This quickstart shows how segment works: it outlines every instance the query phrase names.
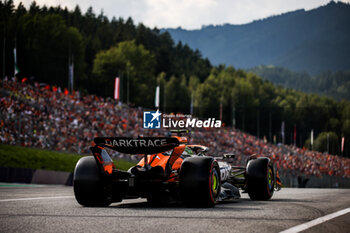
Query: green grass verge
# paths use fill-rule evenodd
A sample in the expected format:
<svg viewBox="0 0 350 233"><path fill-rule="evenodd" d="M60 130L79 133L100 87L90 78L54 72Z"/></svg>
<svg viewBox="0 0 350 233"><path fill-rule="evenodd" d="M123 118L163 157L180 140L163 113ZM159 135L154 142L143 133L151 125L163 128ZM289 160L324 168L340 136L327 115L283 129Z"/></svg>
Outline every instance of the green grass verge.
<svg viewBox="0 0 350 233"><path fill-rule="evenodd" d="M0 144L0 166L7 167L40 169L49 170L62 171L73 172L76 164L78 160L82 157L82 155L60 152L38 149L31 148L25 147ZM126 170L131 167L135 165L135 163L123 160L114 161L118 169Z"/></svg>
<svg viewBox="0 0 350 233"><path fill-rule="evenodd" d="M126 171L131 167L136 165L136 163L125 160L119 159L118 160L114 160L114 165L115 163L116 168Z"/></svg>

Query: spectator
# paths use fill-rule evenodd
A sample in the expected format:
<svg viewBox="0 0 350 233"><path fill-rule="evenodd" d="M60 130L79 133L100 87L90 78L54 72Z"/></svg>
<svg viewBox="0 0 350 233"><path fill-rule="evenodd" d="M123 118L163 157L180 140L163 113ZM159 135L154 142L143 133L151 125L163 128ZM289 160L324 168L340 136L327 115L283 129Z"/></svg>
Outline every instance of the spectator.
<svg viewBox="0 0 350 233"><path fill-rule="evenodd" d="M92 95L81 97L78 91L69 95L67 92L62 92L60 88L37 84L31 85L26 81L21 83L14 80L3 80L0 101L0 113L1 117L0 128L0 142L13 145L18 145L63 151L68 151L80 153L89 153L89 148L94 137L103 136L123 136L136 137L140 135L149 136L162 136L167 134L166 129L156 130L143 129L142 124L143 108L132 108L125 105L117 104L112 98L103 98ZM189 139L189 143L206 145L210 148L209 155L216 156L232 152L236 154L235 163L244 165L248 157L253 154L268 157L272 159L280 173L298 175L312 175L319 176L326 175L350 178L350 159L319 152L311 151L293 146L283 145L278 146L266 142L256 137L228 127L208 128L192 129ZM122 156L115 151L115 155Z"/></svg>

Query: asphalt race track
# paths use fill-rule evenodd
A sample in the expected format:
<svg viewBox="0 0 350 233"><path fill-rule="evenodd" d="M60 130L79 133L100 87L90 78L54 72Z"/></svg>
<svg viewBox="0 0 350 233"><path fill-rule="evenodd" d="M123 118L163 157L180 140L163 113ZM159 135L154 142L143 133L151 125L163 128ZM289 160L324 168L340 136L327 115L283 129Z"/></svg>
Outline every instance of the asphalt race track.
<svg viewBox="0 0 350 233"><path fill-rule="evenodd" d="M350 207L350 189L292 189L286 188L275 194L271 201L251 201L247 195L243 194L241 200L218 204L215 208L204 209L200 208L187 208L183 206L171 205L163 207L150 207L144 199L126 200L121 203L115 203L106 208L85 208L79 205L75 200L72 187L60 186L25 185L7 184L1 183L0 188L0 232L169 232L279 232L318 218ZM305 232L350 232L350 214L348 213L307 229Z"/></svg>

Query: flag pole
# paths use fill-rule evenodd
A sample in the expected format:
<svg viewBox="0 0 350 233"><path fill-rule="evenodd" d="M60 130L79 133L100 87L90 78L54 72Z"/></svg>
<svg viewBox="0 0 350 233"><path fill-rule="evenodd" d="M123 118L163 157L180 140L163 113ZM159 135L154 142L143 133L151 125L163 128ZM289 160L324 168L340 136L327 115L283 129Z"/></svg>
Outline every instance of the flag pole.
<svg viewBox="0 0 350 233"><path fill-rule="evenodd" d="M285 142L285 123L283 120L281 126L281 131L282 143L284 146Z"/></svg>
<svg viewBox="0 0 350 233"><path fill-rule="evenodd" d="M155 108L159 109L159 103L160 97L159 99L160 95L160 88L159 84L156 88L155 95Z"/></svg>
<svg viewBox="0 0 350 233"><path fill-rule="evenodd" d="M17 66L17 58L16 43L16 39L15 37L15 41L14 56L14 76L12 77L16 77L16 75L19 71L18 67Z"/></svg>
<svg viewBox="0 0 350 233"><path fill-rule="evenodd" d="M6 59L5 55L6 43L6 38L5 34L6 36L5 32L6 28L6 24L5 23L4 33L3 48L3 69L2 80L5 76L5 64L6 60L4 59Z"/></svg>
<svg viewBox="0 0 350 233"><path fill-rule="evenodd" d="M120 97L120 78L118 77L115 78L114 94L114 99L118 101L119 101Z"/></svg>
<svg viewBox="0 0 350 233"><path fill-rule="evenodd" d="M127 65L127 105L129 105L129 98L130 94L129 91L130 93L129 86L129 65Z"/></svg>
<svg viewBox="0 0 350 233"><path fill-rule="evenodd" d="M222 113L223 107L222 100L220 100L220 104L219 109L220 113L219 114L220 120L222 123Z"/></svg>
<svg viewBox="0 0 350 233"><path fill-rule="evenodd" d="M166 94L165 87L165 83L164 81L163 88L163 112L166 112Z"/></svg>
<svg viewBox="0 0 350 233"><path fill-rule="evenodd" d="M68 71L68 88L71 94L73 92L74 88L74 60L73 62L74 58L74 55L69 55L68 62L69 60Z"/></svg>
<svg viewBox="0 0 350 233"><path fill-rule="evenodd" d="M193 115L193 102L194 96L192 91L191 98L190 110L190 114Z"/></svg>
<svg viewBox="0 0 350 233"><path fill-rule="evenodd" d="M260 138L260 110L261 109L257 108L257 137Z"/></svg>
<svg viewBox="0 0 350 233"><path fill-rule="evenodd" d="M329 132L327 132L327 154L329 154Z"/></svg>

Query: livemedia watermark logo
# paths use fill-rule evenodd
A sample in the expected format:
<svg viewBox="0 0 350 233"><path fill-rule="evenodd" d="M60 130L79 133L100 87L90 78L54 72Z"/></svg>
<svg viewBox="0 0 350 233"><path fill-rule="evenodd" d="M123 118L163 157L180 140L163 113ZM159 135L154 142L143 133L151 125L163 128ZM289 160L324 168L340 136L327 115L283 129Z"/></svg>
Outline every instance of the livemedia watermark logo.
<svg viewBox="0 0 350 233"><path fill-rule="evenodd" d="M193 118L192 115L177 114L175 115L171 114L169 115L160 113L158 109L157 111L145 111L143 115L143 128L148 129L158 129L162 127L165 128L220 128L222 124L221 120L217 120L214 118L210 118L203 120L197 118Z"/></svg>
<svg viewBox="0 0 350 233"><path fill-rule="evenodd" d="M157 111L145 111L143 114L143 128L148 129L157 129L161 128L161 114L158 109Z"/></svg>

